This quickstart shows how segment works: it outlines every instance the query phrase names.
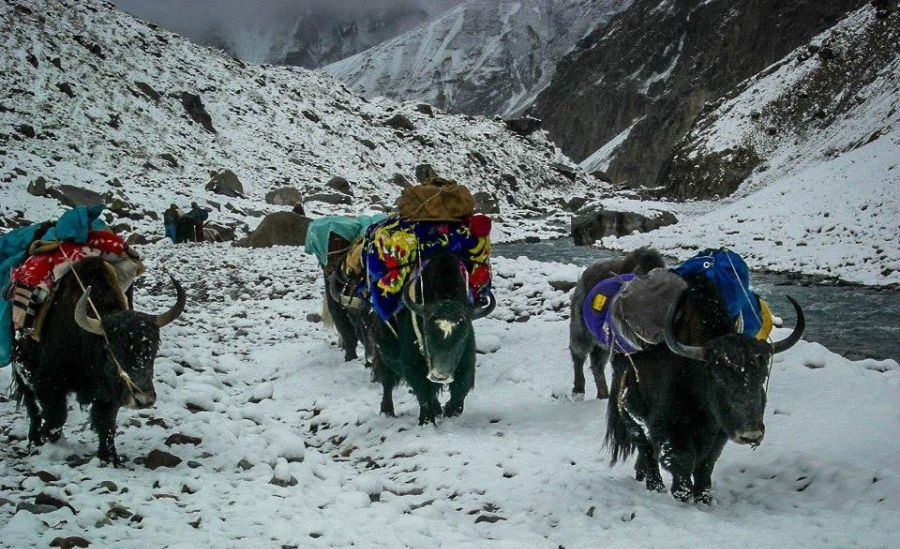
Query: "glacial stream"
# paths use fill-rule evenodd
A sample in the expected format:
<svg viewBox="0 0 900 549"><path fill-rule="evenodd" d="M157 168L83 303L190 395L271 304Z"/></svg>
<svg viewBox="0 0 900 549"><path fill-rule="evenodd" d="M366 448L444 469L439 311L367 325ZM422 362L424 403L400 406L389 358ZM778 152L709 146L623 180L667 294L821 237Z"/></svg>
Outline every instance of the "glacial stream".
<svg viewBox="0 0 900 549"><path fill-rule="evenodd" d="M801 303L807 318L804 339L821 343L833 351L853 359L868 358L900 360L900 292L859 286L820 285L796 280L787 275L755 272L751 274L751 284L757 292L772 305L774 311L785 319L788 326L793 324L793 312L784 295L789 294ZM541 261L567 263L586 266L596 261L622 256L617 252L586 246L575 246L570 238L529 243L521 242L493 245L493 255L513 258L522 256Z"/></svg>

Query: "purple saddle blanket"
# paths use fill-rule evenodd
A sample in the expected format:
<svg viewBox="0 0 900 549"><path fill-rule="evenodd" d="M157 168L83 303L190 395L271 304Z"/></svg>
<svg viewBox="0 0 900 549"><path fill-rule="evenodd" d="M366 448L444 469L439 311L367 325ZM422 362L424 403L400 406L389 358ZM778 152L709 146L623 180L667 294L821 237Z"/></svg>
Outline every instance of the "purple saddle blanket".
<svg viewBox="0 0 900 549"><path fill-rule="evenodd" d="M621 290L627 283L636 278L635 274L627 273L602 280L589 291L584 302L582 312L586 326L602 347L626 354L631 354L641 350L640 345L627 338L617 327L612 313L614 300Z"/></svg>

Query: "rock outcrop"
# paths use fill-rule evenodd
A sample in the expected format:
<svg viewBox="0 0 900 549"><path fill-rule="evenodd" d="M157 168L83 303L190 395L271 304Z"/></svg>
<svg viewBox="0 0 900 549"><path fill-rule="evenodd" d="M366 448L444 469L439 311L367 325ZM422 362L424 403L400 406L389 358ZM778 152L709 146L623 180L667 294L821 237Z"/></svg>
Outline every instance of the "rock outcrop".
<svg viewBox="0 0 900 549"><path fill-rule="evenodd" d="M255 230L246 237L235 242L234 246L260 248L279 245L288 246L303 246L307 230L311 220L306 217L290 212L275 212L264 217Z"/></svg>
<svg viewBox="0 0 900 549"><path fill-rule="evenodd" d="M677 219L671 212L656 210L654 215L645 215L634 212L609 210L604 208L599 208L574 217L571 224L571 232L575 245L590 245L600 238L608 236L622 236L631 234L636 231L645 232L676 223Z"/></svg>

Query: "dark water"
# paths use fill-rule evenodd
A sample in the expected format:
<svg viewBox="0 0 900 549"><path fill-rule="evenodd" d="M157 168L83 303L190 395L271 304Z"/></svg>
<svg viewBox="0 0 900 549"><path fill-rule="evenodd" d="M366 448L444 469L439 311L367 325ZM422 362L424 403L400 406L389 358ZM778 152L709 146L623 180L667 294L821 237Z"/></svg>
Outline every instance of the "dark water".
<svg viewBox="0 0 900 549"><path fill-rule="evenodd" d="M865 287L822 285L799 282L783 274L752 273L751 283L756 291L779 313L783 313L786 325L793 325L792 308L783 296L791 295L803 306L806 317L805 340L820 342L833 351L853 359L866 358L885 358L900 359L900 292ZM584 246L575 246L569 238L531 243L494 244L493 251L494 256L511 257L525 256L535 260L575 264L585 266L599 260L621 257L621 253Z"/></svg>

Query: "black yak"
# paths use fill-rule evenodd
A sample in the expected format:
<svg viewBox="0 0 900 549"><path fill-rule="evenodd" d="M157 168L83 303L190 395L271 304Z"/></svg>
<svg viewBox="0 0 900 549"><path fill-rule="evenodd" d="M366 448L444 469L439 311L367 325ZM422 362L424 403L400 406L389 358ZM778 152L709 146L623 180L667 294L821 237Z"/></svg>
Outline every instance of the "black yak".
<svg viewBox="0 0 900 549"><path fill-rule="evenodd" d="M603 279L619 274L629 273L645 274L656 268L666 266L662 257L655 249L639 248L621 259L600 261L589 266L580 277L573 293L570 305L571 313L570 318L569 347L573 363L574 379L572 393L575 398L583 398L585 391L585 381L583 366L588 355L590 355L591 368L597 391L597 398L608 398L608 389L604 374L604 367L608 354L607 350L600 346L586 326L582 312L584 300L590 290Z"/></svg>
<svg viewBox="0 0 900 549"><path fill-rule="evenodd" d="M461 261L451 253L441 253L426 262L419 277L411 279L403 290L403 301L406 306L391 319L390 324L381 321L374 312L370 313L368 328L374 349L376 367L380 373L383 389L381 413L394 417L392 390L401 377L409 384L416 396L420 407L419 424L434 423L437 416L454 416L462 413L466 396L474 385L476 360L475 355L475 337L472 321L488 315L497 304L492 295L483 303L472 305L469 300L469 290ZM440 385L449 385L450 399L442 411L437 398Z"/></svg>
<svg viewBox="0 0 900 549"><path fill-rule="evenodd" d="M80 405L90 405L91 426L99 438L98 459L118 466L120 462L115 446L116 417L120 407L143 408L154 404L156 395L153 383L154 362L159 346L159 329L172 321L182 313L186 300L185 292L177 281L172 278L177 294L176 304L168 311L158 316L133 311L113 279L109 266L99 258L87 258L73 267L88 290L83 292L75 274L69 274L60 281L46 315L40 341L25 337L18 346L13 381L18 401L25 404L30 420L28 439L32 446L59 439L67 414L67 395L74 392ZM93 318L88 310L89 296L101 318Z"/></svg>
<svg viewBox="0 0 900 549"><path fill-rule="evenodd" d="M637 451L634 476L650 490L665 491L659 464L673 475L671 492L676 499L709 503L712 471L725 444L729 439L737 443L755 446L761 443L765 430L763 416L766 403L766 391L773 355L788 349L800 339L805 327L804 313L798 303L788 296L797 313L796 327L786 339L772 343L738 333L726 310L716 286L702 274L686 277L687 288L676 305L670 308L666 323L664 343L649 346L630 356L616 355L613 364L612 396L608 404L606 443L610 447L613 464Z"/></svg>

